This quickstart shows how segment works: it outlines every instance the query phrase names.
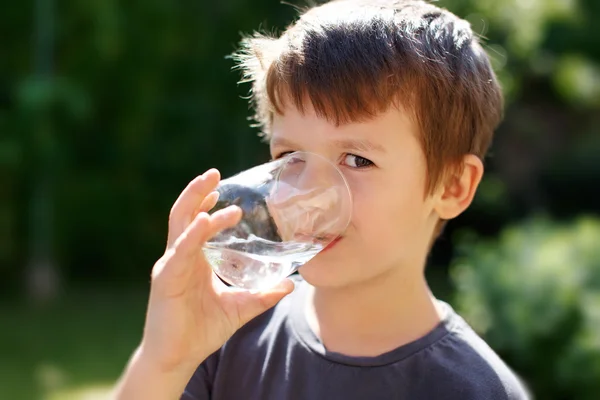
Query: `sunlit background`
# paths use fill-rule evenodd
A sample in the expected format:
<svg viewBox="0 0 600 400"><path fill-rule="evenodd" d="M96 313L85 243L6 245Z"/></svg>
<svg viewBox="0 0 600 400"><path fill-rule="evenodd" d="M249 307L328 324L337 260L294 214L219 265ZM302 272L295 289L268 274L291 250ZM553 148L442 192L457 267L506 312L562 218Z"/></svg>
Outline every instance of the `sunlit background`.
<svg viewBox="0 0 600 400"><path fill-rule="evenodd" d="M167 216L171 205L187 182L210 167L219 167L224 176L268 159L267 148L248 125L247 86L237 86L238 75L227 55L234 51L241 35L257 28L272 31L283 29L295 16L295 9L276 0L173 1L57 0L0 1L0 399L101 399L117 378L141 335L151 267L164 250ZM529 386L538 399L600 399L600 135L600 2L596 0L442 0L436 3L468 19L484 41L506 92L507 112L487 164L487 174L472 208L448 227L431 256L428 271L434 293L453 304Z"/></svg>

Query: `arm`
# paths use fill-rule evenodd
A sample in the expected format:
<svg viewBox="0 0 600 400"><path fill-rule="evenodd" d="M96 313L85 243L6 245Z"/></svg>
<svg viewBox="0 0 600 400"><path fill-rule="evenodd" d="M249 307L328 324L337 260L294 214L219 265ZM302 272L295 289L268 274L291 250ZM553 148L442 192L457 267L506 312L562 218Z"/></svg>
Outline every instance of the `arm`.
<svg viewBox="0 0 600 400"><path fill-rule="evenodd" d="M273 306L282 298L293 290L293 283L286 279L277 287L259 292L251 292L228 287L215 277L201 250L205 242L220 231L237 224L241 217L241 210L234 206L217 211L211 215L206 214L215 205L218 196L214 190L220 179L218 171L210 170L190 183L176 201L171 211L166 252L153 267L150 294L142 342L131 358L115 390L115 398L119 400L163 400L180 399L196 368L211 354L217 351L233 333L248 321Z"/></svg>
<svg viewBox="0 0 600 400"><path fill-rule="evenodd" d="M121 378L117 384L114 397L117 400L141 399L150 400L164 400L171 399L175 400L180 399L185 389L197 366L185 365L179 368L168 371L163 370L155 363L145 355L141 345L133 354ZM186 400L201 400L191 397L187 397Z"/></svg>

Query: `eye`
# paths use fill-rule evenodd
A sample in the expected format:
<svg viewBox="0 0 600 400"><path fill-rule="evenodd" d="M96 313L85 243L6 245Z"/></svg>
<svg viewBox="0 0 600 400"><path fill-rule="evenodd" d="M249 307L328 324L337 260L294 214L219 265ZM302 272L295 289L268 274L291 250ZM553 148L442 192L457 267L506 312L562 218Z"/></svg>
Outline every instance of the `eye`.
<svg viewBox="0 0 600 400"><path fill-rule="evenodd" d="M304 161L301 157L297 156L289 156L296 152L292 151L287 151L285 152L280 153L273 158L275 160L284 158L288 157L289 159L285 162L288 164L295 164Z"/></svg>
<svg viewBox="0 0 600 400"><path fill-rule="evenodd" d="M285 151L287 152L283 152L276 154L273 158L273 160L277 160L278 159L283 158L293 153L293 151Z"/></svg>
<svg viewBox="0 0 600 400"><path fill-rule="evenodd" d="M373 162L363 157L352 154L347 154L344 158L344 163L348 166L352 168L365 168L373 166L374 164Z"/></svg>

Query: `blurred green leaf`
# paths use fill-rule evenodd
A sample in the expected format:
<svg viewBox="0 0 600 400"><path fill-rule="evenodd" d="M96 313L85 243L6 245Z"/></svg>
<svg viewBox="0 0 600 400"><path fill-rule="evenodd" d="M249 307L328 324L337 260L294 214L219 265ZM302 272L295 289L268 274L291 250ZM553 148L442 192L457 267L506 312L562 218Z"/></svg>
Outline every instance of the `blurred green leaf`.
<svg viewBox="0 0 600 400"><path fill-rule="evenodd" d="M518 369L535 389L534 393L542 398L552 398L553 393L577 393L577 399L595 399L595 393L600 392L600 371L597 366L600 355L600 244L600 218L582 217L570 224L560 224L542 216L505 229L497 240L483 240L471 238L461 246L462 256L454 262L452 276L457 288L456 300L460 310L468 321L502 354ZM586 374L574 373L583 369Z"/></svg>

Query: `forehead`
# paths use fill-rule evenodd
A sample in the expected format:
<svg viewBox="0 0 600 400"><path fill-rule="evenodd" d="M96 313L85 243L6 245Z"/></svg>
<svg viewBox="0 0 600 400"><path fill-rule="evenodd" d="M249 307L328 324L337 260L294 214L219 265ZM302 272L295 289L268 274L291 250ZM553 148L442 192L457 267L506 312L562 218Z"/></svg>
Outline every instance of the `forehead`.
<svg viewBox="0 0 600 400"><path fill-rule="evenodd" d="M273 118L270 141L271 147L292 147L299 145L313 145L326 144L353 150L365 152L384 152L388 149L416 139L417 135L416 126L407 112L399 108L391 107L387 110L370 119L338 125L315 113L314 109L308 108L302 112L292 107L286 107L282 114L276 114Z"/></svg>
<svg viewBox="0 0 600 400"><path fill-rule="evenodd" d="M385 147L378 141L374 141L366 139L347 137L349 138L341 138L329 140L327 142L336 147L343 148L347 150L359 152L374 152L385 153L386 151ZM284 136L276 135L271 138L270 143L272 147L276 148L281 147L290 148L294 148L298 146L298 142Z"/></svg>

